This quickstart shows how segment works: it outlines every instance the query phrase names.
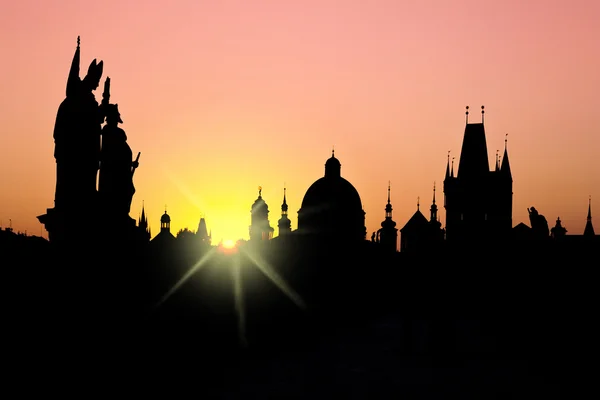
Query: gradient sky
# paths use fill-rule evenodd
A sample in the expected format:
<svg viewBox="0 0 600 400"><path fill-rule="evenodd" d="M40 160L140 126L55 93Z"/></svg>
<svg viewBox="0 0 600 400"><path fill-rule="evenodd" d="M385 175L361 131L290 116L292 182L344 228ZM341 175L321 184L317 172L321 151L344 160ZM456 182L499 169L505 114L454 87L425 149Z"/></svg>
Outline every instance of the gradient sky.
<svg viewBox="0 0 600 400"><path fill-rule="evenodd" d="M480 122L479 106L486 106L487 143L492 167L497 149L502 150L506 132L514 181L513 224L528 222L527 207L534 206L553 224L559 215L570 234L583 233L590 194L595 221L600 221L600 101L600 2L593 0L415 1L385 0L272 0L168 1L106 0L101 2L21 0L1 2L0 41L2 51L0 94L0 188L0 218L4 227L12 218L13 229L39 235L42 227L35 217L53 206L55 178L52 132L57 109L65 94L65 85L78 34L81 38L82 77L93 58L104 60L104 77L111 77L111 101L118 103L133 153L142 152L131 216L137 218L144 200L153 234L159 232L159 219L167 205L174 233L185 227L195 230L203 214L215 240L247 238L251 207L260 185L269 208L271 225L276 228L285 182L293 229L297 228L297 213L306 189L322 174L333 145L342 164L342 174L361 193L369 235L383 221L388 179L391 183L394 219L401 228L416 210L417 196L427 216L434 181L438 181L438 204L443 205L442 185L448 149L458 160L464 129L464 106L471 106L470 121ZM100 101L102 84L95 96Z"/></svg>

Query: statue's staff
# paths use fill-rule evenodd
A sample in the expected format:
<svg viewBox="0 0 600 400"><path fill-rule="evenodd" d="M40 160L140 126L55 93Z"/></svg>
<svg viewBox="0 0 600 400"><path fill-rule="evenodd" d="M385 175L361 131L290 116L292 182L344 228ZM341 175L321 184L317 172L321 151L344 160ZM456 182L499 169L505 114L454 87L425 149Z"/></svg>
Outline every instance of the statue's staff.
<svg viewBox="0 0 600 400"><path fill-rule="evenodd" d="M132 178L135 171L139 165L139 160L141 153L142 152L138 152L137 156L134 162L133 161Z"/></svg>
<svg viewBox="0 0 600 400"><path fill-rule="evenodd" d="M110 79L108 76L105 81L103 94L102 95L102 100L101 104L102 106L106 106L109 104L110 96Z"/></svg>

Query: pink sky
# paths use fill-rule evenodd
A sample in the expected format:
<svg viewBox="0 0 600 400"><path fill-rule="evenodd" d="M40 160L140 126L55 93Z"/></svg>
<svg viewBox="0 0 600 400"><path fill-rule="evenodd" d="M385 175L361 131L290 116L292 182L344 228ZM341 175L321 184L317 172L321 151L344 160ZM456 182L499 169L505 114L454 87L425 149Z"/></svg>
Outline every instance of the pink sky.
<svg viewBox="0 0 600 400"><path fill-rule="evenodd" d="M3 3L0 27L0 42L2 46L0 116L3 132L0 136L0 218L4 227L12 218L13 229L39 235L41 226L35 217L53 205L55 178L52 132L57 109L65 94L65 84L77 37L81 35L82 75L93 58L104 59L104 76L112 77L111 101L118 102L132 151L142 152L131 216L137 218L143 200L155 234L166 203L172 219L172 233L186 226L194 230L203 214L215 240L247 238L250 212L259 184L270 209L271 225L276 228L285 182L294 230L303 195L312 182L322 176L333 145L342 164L342 176L354 184L362 197L369 237L384 218L387 184L391 180L394 219L401 228L415 211L418 195L424 212L429 208L434 180L438 183L438 201L443 204L442 186L448 149L458 159L464 132L464 105L471 105L471 121L480 121L479 106L486 105L486 132L491 165L507 134L514 184L513 223L528 222L527 207L534 206L553 224L559 215L570 234L583 233L590 194L594 213L600 221L600 167L596 164L600 146L600 23L600 4L596 1L398 1L256 1L62 1L60 8L50 1L24 1Z"/></svg>

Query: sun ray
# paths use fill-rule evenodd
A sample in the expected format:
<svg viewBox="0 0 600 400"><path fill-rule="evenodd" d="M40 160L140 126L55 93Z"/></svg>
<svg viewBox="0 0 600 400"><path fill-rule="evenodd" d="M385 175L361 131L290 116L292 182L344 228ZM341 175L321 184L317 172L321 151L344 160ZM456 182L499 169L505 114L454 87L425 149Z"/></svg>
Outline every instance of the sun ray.
<svg viewBox="0 0 600 400"><path fill-rule="evenodd" d="M186 281L203 267L207 264L214 254L216 248L211 248L208 252L203 255L194 265L190 267L186 273L182 276L180 280L176 282L170 290L166 292L160 300L156 303L155 308L159 307L179 289Z"/></svg>
<svg viewBox="0 0 600 400"><path fill-rule="evenodd" d="M232 270L234 291L235 308L238 319L238 336L241 347L247 347L246 328L246 319L244 299L243 294L240 259L241 258L235 256Z"/></svg>
<svg viewBox="0 0 600 400"><path fill-rule="evenodd" d="M290 299L299 307L302 309L306 309L306 305L300 295L294 291L280 275L275 272L274 268L271 267L267 261L250 249L244 249L244 254L248 256L253 263Z"/></svg>

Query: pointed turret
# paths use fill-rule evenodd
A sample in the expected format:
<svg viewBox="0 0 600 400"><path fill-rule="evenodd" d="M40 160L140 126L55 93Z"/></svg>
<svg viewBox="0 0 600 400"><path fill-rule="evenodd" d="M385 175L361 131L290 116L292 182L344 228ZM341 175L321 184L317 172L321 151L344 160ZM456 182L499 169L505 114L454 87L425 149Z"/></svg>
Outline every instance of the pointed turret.
<svg viewBox="0 0 600 400"><path fill-rule="evenodd" d="M448 179L450 176L450 151L448 151L447 160L447 164L445 176L445 179Z"/></svg>
<svg viewBox="0 0 600 400"><path fill-rule="evenodd" d="M208 232L207 227L206 221L204 217L201 217L199 221L199 222L196 234L201 244L206 245L211 245L211 237Z"/></svg>
<svg viewBox="0 0 600 400"><path fill-rule="evenodd" d="M586 237L591 237L595 236L595 232L592 224L591 205L591 197L590 195L588 206L588 211L586 224L585 226L583 235Z"/></svg>
<svg viewBox="0 0 600 400"><path fill-rule="evenodd" d="M507 135L509 134L506 134L505 139L505 145L504 154L503 154L501 167L500 169L503 175L512 180L512 176L510 164L507 149Z"/></svg>

